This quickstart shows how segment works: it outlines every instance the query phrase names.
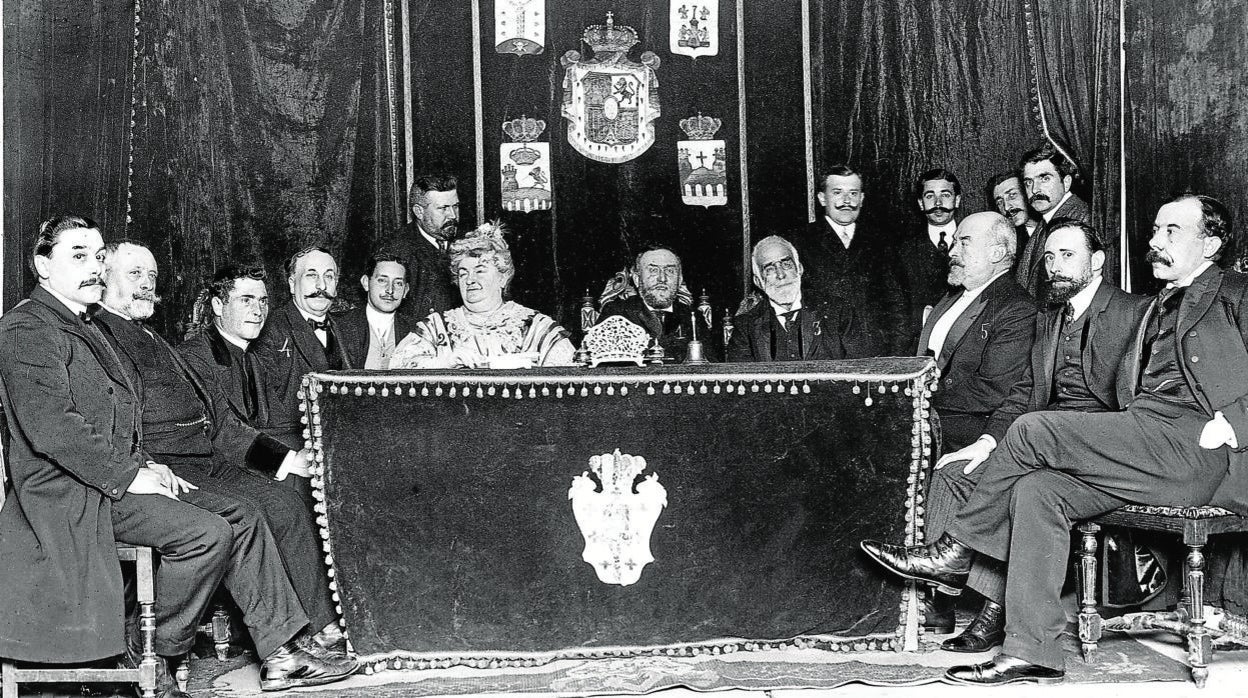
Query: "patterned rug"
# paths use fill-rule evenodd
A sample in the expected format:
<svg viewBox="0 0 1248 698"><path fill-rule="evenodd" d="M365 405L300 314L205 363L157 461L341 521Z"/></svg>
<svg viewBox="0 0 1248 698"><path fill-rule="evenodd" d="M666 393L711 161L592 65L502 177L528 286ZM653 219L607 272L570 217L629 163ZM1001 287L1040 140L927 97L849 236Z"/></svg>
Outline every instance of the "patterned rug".
<svg viewBox="0 0 1248 698"><path fill-rule="evenodd" d="M986 660L990 655L963 655L939 651L920 653L870 652L849 654L816 650L788 650L739 653L719 656L565 660L538 667L488 670L459 667L436 670L389 671L357 676L332 686L298 690L299 695L349 698L427 696L449 696L487 693L576 695L580 696L641 694L676 687L705 691L736 689L769 690L803 688L831 688L850 683L901 686L938 682L947 666ZM1084 664L1076 655L1077 639L1067 633L1067 682L1100 683L1190 680L1187 666L1155 652L1127 636L1114 634L1104 637L1095 664ZM246 655L224 663L209 659L193 661L189 691L195 698L249 698L261 696L255 657Z"/></svg>

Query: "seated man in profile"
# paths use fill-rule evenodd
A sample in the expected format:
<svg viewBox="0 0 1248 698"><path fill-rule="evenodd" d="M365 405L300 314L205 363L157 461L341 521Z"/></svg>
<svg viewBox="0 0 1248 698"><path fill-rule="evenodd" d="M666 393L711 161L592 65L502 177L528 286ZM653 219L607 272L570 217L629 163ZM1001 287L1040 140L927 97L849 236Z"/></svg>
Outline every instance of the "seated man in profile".
<svg viewBox="0 0 1248 698"><path fill-rule="evenodd" d="M668 362L682 362L686 359L689 342L695 338L695 310L677 298L683 279L681 259L668 248L656 247L643 252L637 258L629 275L638 292L637 296L614 300L604 305L599 322L609 317L618 315L645 329L664 351ZM696 318L696 338L703 343L706 359L717 362L721 355L719 348L721 344L705 318L699 313Z"/></svg>
<svg viewBox="0 0 1248 698"><path fill-rule="evenodd" d="M727 349L727 360L733 362L789 361L870 357L870 349L857 341L862 333L854 333L853 309L813 298L805 294L802 282L804 271L797 251L791 243L779 236L770 236L756 243L751 257L754 284L765 294L767 302L756 302L735 317L733 333Z"/></svg>

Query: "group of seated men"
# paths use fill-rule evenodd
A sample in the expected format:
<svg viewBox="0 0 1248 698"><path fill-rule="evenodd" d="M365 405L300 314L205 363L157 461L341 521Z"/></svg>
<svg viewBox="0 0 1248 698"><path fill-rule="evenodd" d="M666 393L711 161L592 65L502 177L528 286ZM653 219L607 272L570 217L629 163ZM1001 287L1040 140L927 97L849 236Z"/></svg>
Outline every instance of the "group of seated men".
<svg viewBox="0 0 1248 698"><path fill-rule="evenodd" d="M750 261L758 298L742 304L727 344L716 345L710 321L681 298L682 266L673 250L656 247L637 256L630 275L637 294L605 305L602 317L623 316L646 330L677 361L694 335L709 339L709 356L738 362L930 355L941 371L932 403L941 417L944 453L929 484L927 523L931 546L910 549L866 541L864 550L888 568L946 593L930 597L927 624L952 631L949 597L968 585L986 598L977 620L944 646L961 652L1005 647L990 663L950 669L951 678L976 684L1061 678L1061 591L1071 523L1128 503L1215 504L1248 513L1238 437L1248 438L1248 339L1240 329L1245 277L1221 268L1232 240L1229 212L1218 200L1190 193L1176 197L1158 210L1147 259L1166 289L1155 299L1127 294L1103 282L1104 245L1072 187L1073 165L1059 150L1043 145L989 184L997 210L957 217L962 188L954 174L939 168L919 176L914 193L924 221L913 235L885 236L858 222L865 200L862 175L843 165L829 169L816 196L826 215L806 229L757 241ZM0 318L0 362L11 496L0 512L0 588L32 591L0 597L0 656L34 662L88 661L135 651L133 635L123 632L123 596L113 542L149 545L158 550L156 647L163 695L179 695L167 668L187 652L200 616L220 583L238 604L262 662L262 688L272 690L339 680L356 670L330 597L313 512L297 393L305 373L339 369L485 365L492 353L524 350L562 364L572 355L567 333L545 316L504 299L514 266L497 227L461 235L454 178L420 177L411 194L414 231L373 256L360 282L368 300L362 308L331 316L338 289L338 264L324 247L301 249L286 264L289 300L271 313L264 269L234 264L221 268L202 294L203 332L174 349L145 323L158 303L156 258L140 241L104 242L95 223L67 215L43 223L31 257L39 284L28 300Z"/></svg>

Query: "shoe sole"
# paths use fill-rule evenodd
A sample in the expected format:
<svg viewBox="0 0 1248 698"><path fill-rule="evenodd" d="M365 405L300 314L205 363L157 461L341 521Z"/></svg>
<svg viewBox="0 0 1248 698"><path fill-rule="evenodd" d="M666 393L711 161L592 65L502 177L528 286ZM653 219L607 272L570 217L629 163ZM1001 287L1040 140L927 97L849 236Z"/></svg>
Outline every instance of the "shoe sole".
<svg viewBox="0 0 1248 698"><path fill-rule="evenodd" d="M1053 677L1018 677L1004 681L994 682L985 682L966 680L951 676L946 674L944 678L949 682L960 685L967 685L988 687L1001 686L1009 684L1022 683L1034 683L1042 685L1050 685L1059 684L1064 682L1064 675Z"/></svg>
<svg viewBox="0 0 1248 698"><path fill-rule="evenodd" d="M290 679L283 678L279 680L261 681L261 690L265 692L282 691L294 688L323 685L345 679L358 672L358 665L347 672L317 677Z"/></svg>
<svg viewBox="0 0 1248 698"><path fill-rule="evenodd" d="M1003 641L999 641L982 649L961 648L955 647L947 647L942 642L941 650L957 653L968 654L975 654L987 652L999 647L1003 644Z"/></svg>
<svg viewBox="0 0 1248 698"><path fill-rule="evenodd" d="M926 578L913 575L896 569L882 560L860 543L860 548L872 559L884 568L900 577L925 584L934 588L938 591L950 596L961 596L963 589L959 587L952 587L940 582Z"/></svg>

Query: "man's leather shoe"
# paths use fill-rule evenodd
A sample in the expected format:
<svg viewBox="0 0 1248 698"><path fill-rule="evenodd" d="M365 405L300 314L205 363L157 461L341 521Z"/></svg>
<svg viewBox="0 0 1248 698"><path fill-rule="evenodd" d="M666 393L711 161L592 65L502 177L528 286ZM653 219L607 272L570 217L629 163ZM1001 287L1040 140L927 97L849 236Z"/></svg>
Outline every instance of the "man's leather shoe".
<svg viewBox="0 0 1248 698"><path fill-rule="evenodd" d="M986 599L982 608L970 625L959 635L942 643L941 649L954 652L969 653L983 652L1003 643L1005 636L1004 626L1005 616L1003 607Z"/></svg>
<svg viewBox="0 0 1248 698"><path fill-rule="evenodd" d="M1019 658L999 653L993 660L976 665L951 667L944 677L956 683L979 685L1002 685L1012 683L1032 682L1042 684L1051 684L1063 682L1065 671L1033 664Z"/></svg>
<svg viewBox="0 0 1248 698"><path fill-rule="evenodd" d="M357 661L343 656L315 653L304 647L297 640L291 640L277 649L264 660L260 673L261 690L266 691L278 691L296 687L320 685L342 680L355 673L359 666Z"/></svg>
<svg viewBox="0 0 1248 698"><path fill-rule="evenodd" d="M861 541L861 548L871 557L895 574L931 585L939 591L952 596L960 595L969 573L975 552L945 533L934 543L922 546L902 546L886 544L871 540Z"/></svg>
<svg viewBox="0 0 1248 698"><path fill-rule="evenodd" d="M923 598L924 629L937 634L948 634L953 632L955 628L955 605L954 598L929 588Z"/></svg>

